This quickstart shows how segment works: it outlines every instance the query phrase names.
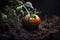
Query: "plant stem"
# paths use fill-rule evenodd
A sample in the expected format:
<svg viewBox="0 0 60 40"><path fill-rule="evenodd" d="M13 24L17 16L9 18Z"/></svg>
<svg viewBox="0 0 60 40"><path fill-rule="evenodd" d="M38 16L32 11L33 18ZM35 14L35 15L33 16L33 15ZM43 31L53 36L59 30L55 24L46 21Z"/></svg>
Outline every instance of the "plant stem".
<svg viewBox="0 0 60 40"><path fill-rule="evenodd" d="M23 6L26 10L29 15L30 15L30 13L26 7L25 6L24 4Z"/></svg>

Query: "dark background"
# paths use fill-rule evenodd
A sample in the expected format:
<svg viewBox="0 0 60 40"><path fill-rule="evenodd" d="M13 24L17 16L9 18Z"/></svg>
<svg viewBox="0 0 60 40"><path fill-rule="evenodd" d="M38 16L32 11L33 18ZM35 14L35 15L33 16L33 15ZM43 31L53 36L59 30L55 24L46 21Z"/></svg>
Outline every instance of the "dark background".
<svg viewBox="0 0 60 40"><path fill-rule="evenodd" d="M60 11L59 13L59 9L60 5L59 7L60 3L59 0L29 0L30 1L33 3L34 7L35 7L39 10L41 10L45 12L46 14L51 15L59 15ZM24 0L27 1L28 1L28 0Z"/></svg>

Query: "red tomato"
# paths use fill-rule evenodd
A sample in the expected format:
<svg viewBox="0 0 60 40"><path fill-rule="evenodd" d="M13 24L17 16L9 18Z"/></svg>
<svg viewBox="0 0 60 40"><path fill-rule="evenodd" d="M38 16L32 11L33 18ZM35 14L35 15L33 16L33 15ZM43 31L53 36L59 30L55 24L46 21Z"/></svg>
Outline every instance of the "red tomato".
<svg viewBox="0 0 60 40"><path fill-rule="evenodd" d="M30 14L32 15L27 14L24 18L23 16L22 23L22 25L31 29L37 28L41 21L39 16L35 14Z"/></svg>

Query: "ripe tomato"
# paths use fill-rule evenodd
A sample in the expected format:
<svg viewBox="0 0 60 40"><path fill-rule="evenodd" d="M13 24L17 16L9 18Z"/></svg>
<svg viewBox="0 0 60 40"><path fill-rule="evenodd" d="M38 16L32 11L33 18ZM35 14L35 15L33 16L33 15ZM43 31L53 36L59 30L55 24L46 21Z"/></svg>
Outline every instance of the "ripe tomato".
<svg viewBox="0 0 60 40"><path fill-rule="evenodd" d="M37 28L40 23L40 21L41 21L39 16L35 14L30 14L32 15L27 14L27 15L23 17L22 21L22 25L25 27L32 29L33 29Z"/></svg>

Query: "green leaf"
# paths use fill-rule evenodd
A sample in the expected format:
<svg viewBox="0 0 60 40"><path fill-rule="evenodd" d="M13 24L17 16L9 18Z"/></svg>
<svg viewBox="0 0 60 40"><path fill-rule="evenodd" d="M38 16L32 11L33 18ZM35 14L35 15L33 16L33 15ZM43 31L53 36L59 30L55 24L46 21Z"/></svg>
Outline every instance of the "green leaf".
<svg viewBox="0 0 60 40"><path fill-rule="evenodd" d="M26 1L25 6L29 7L33 9L33 6L31 2L27 2Z"/></svg>
<svg viewBox="0 0 60 40"><path fill-rule="evenodd" d="M21 11L23 6L20 6L16 8L16 11L17 17Z"/></svg>

